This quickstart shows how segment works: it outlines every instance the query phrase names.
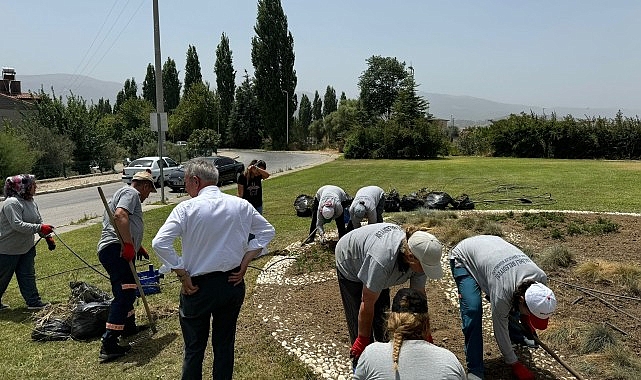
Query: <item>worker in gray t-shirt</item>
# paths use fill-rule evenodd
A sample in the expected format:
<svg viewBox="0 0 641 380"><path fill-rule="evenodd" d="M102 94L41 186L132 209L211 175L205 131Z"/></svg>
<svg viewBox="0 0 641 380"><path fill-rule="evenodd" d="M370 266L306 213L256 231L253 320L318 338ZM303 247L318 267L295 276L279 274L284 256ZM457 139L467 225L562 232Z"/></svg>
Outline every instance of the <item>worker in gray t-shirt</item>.
<svg viewBox="0 0 641 380"><path fill-rule="evenodd" d="M360 228L362 219L367 218L368 224L380 223L383 222L383 215L385 204L385 194L383 189L377 186L365 186L358 190L349 208L350 224L348 227L349 232L351 229Z"/></svg>
<svg viewBox="0 0 641 380"><path fill-rule="evenodd" d="M395 224L387 223L378 223L361 227L348 233L338 241L335 250L335 256L339 286L352 346L350 353L356 360L373 338L377 341L387 342L385 331L385 313L389 310L390 304L389 287L410 281L410 287L424 292L427 278L437 279L442 277L441 257L442 253L442 245L434 236L424 231L418 231L414 228L406 230Z"/></svg>
<svg viewBox="0 0 641 380"><path fill-rule="evenodd" d="M541 330L547 328L548 319L556 307L556 299L553 292L544 285L547 281L547 276L533 261L518 248L497 236L479 235L462 240L452 249L449 257L452 273L458 288L463 332L465 336L467 368L470 374L483 380L484 367L483 363L482 304L481 291L487 294L491 305L493 328L495 338L506 363L511 365L514 375L519 379L534 379L533 374L518 359L512 346L512 341L520 332L523 341L523 333L534 334L536 329ZM526 327L523 332L518 330L520 326Z"/></svg>
<svg viewBox="0 0 641 380"><path fill-rule="evenodd" d="M326 185L319 188L314 198L314 202L312 208L312 220L310 225L309 236L302 244L305 244L313 242L317 231L320 234L321 242L325 242L324 229L323 225L335 220L337 227L339 238L343 237L347 231L344 213L350 199L349 195L344 190L337 186L331 185Z"/></svg>

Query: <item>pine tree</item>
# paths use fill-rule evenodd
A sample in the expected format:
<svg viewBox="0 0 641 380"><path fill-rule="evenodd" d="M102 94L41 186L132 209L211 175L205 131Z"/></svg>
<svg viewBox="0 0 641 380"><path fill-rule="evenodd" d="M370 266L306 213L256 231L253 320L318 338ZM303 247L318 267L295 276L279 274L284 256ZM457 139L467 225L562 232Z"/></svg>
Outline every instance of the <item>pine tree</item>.
<svg viewBox="0 0 641 380"><path fill-rule="evenodd" d="M185 73L184 88L184 95L189 91L192 86L197 83L202 83L202 78L201 69L195 46L189 45L187 52L186 59Z"/></svg>
<svg viewBox="0 0 641 380"><path fill-rule="evenodd" d="M297 79L294 64L295 57L293 47L294 43L292 34L288 30L287 19L282 8L280 0L258 0L257 20L254 29L256 34L252 39L252 49L251 53L252 61L255 71L255 80L256 92L260 106L261 118L266 132L272 141L272 148L277 149L285 148L287 138L286 133L286 124L291 118L295 109L293 102ZM287 98L283 102L285 93Z"/></svg>
<svg viewBox="0 0 641 380"><path fill-rule="evenodd" d="M217 91L220 101L219 124L224 127L221 130L221 138L222 144L226 144L228 140L227 127L234 101L235 85L235 78L236 72L234 71L232 59L232 51L230 50L228 37L223 33L219 44L216 50L216 59L214 67L216 78Z"/></svg>

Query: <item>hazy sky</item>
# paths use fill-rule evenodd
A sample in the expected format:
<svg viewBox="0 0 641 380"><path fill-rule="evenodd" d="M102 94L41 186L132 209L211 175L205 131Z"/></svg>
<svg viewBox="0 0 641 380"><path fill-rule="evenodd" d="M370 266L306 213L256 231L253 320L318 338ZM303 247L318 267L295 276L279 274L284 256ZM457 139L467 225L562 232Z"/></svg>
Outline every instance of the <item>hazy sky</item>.
<svg viewBox="0 0 641 380"><path fill-rule="evenodd" d="M328 84L333 86L338 95L344 91L350 99L358 96L358 77L367 68L366 59L374 55L393 57L412 65L420 91L473 96L501 102L542 106L641 108L641 1L602 0L520 1L462 0L458 1L396 0L283 0L282 4L294 41L298 82L297 91L319 91L322 97ZM148 64L154 61L152 0L21 0L2 3L2 39L0 45L0 65L16 68L17 76L62 73L91 76L97 79L122 83L133 76L141 89ZM162 63L169 57L175 59L182 82L188 45L196 46L204 79L215 87L214 65L216 48L223 32L229 37L238 84L246 69L252 76L251 45L257 10L257 1L159 0Z"/></svg>

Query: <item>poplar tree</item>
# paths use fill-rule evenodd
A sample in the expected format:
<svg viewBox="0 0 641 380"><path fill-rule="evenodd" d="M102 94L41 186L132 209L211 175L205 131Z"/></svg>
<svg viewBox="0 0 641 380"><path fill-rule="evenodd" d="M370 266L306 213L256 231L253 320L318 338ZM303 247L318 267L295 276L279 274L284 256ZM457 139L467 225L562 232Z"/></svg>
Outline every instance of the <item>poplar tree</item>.
<svg viewBox="0 0 641 380"><path fill-rule="evenodd" d="M251 57L255 72L255 88L260 107L261 118L266 132L271 139L273 149L283 149L286 145L286 124L293 114L295 109L293 101L297 80L294 64L293 36L288 30L287 18L284 13L280 0L258 0L257 19L254 29L256 34L252 39L252 46Z"/></svg>
<svg viewBox="0 0 641 380"><path fill-rule="evenodd" d="M146 75L142 85L142 98L150 102L155 108L156 104L156 90L155 67L150 62L147 67Z"/></svg>
<svg viewBox="0 0 641 380"><path fill-rule="evenodd" d="M306 131L312 121L312 108L311 103L309 99L306 94L302 94L299 109L299 115L298 113L300 123L303 129Z"/></svg>
<svg viewBox="0 0 641 380"><path fill-rule="evenodd" d="M168 57L162 68L162 77L164 97L164 107L166 112L171 112L178 106L180 99L181 84L178 77L178 70L177 72L175 61L169 57Z"/></svg>
<svg viewBox="0 0 641 380"><path fill-rule="evenodd" d="M198 83L202 83L202 78L201 69L198 56L196 50L195 46L189 45L186 55L185 77L184 82L184 91L183 95L187 94L187 93L194 84Z"/></svg>
<svg viewBox="0 0 641 380"><path fill-rule="evenodd" d="M220 108L218 124L220 125L221 141L223 145L228 144L228 130L229 120L234 101L234 94L236 90L235 83L235 77L236 73L233 68L232 53L230 49L228 36L222 33L220 42L216 50L216 59L214 67L216 78L217 91L220 101Z"/></svg>
<svg viewBox="0 0 641 380"><path fill-rule="evenodd" d="M327 85L326 91L324 97L323 106L323 110L322 115L324 117L328 115L337 110L337 102L336 93L333 87Z"/></svg>
<svg viewBox="0 0 641 380"><path fill-rule="evenodd" d="M315 91L315 94L313 102L312 111L312 119L314 120L318 120L322 119L322 102L319 95L318 91Z"/></svg>

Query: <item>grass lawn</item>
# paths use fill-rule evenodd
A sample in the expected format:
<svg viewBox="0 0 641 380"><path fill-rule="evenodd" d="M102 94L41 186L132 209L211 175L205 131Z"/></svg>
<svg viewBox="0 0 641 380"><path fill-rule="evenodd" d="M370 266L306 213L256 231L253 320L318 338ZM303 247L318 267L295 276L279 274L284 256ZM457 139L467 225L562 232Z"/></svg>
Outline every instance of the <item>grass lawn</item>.
<svg viewBox="0 0 641 380"><path fill-rule="evenodd" d="M314 195L317 189L324 184L337 184L353 196L362 185L377 185L388 191L394 187L402 195L424 188L436 191L444 191L454 197L466 192L480 209L550 209L596 211L641 212L641 200L637 195L636 180L641 172L641 161L596 161L456 157L426 161L394 160L339 160L316 167L269 179L264 184L264 216L275 226L277 233L270 247L272 251L279 250L306 237L311 219L296 217L292 202L300 194ZM136 345L132 353L121 360L106 364L98 364L99 340L33 343L30 336L34 323L31 314L25 308L14 279L1 301L12 306L11 310L0 312L0 379L94 379L133 378L174 379L179 377L182 360L182 338L177 318L178 286L172 274L163 280L162 293L149 296L148 301L153 312L159 316L157 333ZM100 233L100 225L94 225L63 234L55 251L49 252L43 242L39 243L36 264L39 288L43 298L61 308L68 302L70 281L84 281L109 291L108 280L88 268L78 269L85 265L65 247L64 242L77 254L104 272L97 259L96 246ZM246 302L239 322L235 375L239 379L296 379L315 378L311 372L287 354L263 327L250 302ZM145 212L145 246L149 248L151 240L173 206L169 205ZM247 276L248 301L259 270L249 269ZM140 301L136 310L140 323L147 319ZM207 378L211 370L211 357L208 353L204 367ZM533 204L522 204L514 200L525 197L533 200ZM252 264L259 268L268 258L263 258ZM152 263L158 266L158 262L152 253ZM538 199L554 200L539 203Z"/></svg>

